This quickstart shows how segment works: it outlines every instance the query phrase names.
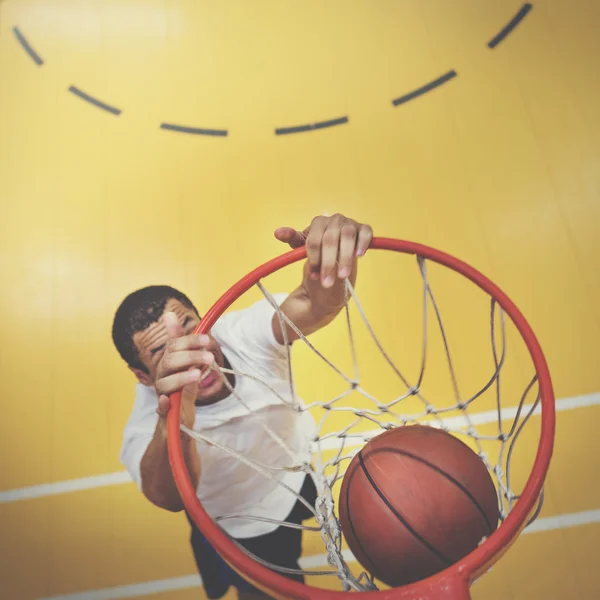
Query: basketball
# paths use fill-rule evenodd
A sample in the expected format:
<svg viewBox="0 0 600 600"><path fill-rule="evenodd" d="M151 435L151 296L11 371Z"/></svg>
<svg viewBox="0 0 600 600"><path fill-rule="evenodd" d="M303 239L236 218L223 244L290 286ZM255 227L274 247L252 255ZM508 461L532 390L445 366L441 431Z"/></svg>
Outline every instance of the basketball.
<svg viewBox="0 0 600 600"><path fill-rule="evenodd" d="M448 433L428 426L413 425L390 430L370 440L353 459L344 477L340 492L339 511L342 530L348 545L356 558L367 571L387 585L396 587L417 581L441 571L473 551L483 539L496 529L499 516L497 492L491 477L479 456L460 440Z"/></svg>

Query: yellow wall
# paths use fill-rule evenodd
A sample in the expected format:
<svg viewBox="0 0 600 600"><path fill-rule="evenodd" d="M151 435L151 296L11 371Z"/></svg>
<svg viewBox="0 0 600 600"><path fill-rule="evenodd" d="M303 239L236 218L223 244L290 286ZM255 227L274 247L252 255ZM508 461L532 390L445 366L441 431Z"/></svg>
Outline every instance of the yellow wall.
<svg viewBox="0 0 600 600"><path fill-rule="evenodd" d="M543 517L583 513L590 524L527 534L475 588L475 598L590 598L600 596L600 578L594 562L600 538L597 435L600 383L597 346L600 330L600 137L599 4L594 0L541 0L495 50L486 45L523 5L519 1L331 2L156 0L6 0L0 4L0 275L2 418L0 491L118 472L121 432L131 406L133 381L111 346L110 327L114 308L129 291L146 284L167 283L183 289L204 309L241 274L282 250L271 234L275 227L288 224L303 228L315 214L340 211L372 224L377 234L407 238L441 248L471 262L504 288L526 314L545 348L559 399L584 394L592 406L559 413L555 455ZM2 599L26 600L194 574L184 518L155 510L130 483L12 502L6 494L0 507ZM453 70L459 75L430 93L393 108L391 101ZM344 117L350 122L324 130L275 136L274 129ZM227 136L192 135L159 129L161 122L229 131ZM67 91L72 85L122 111L118 116L96 107ZM17 27L44 62L37 66L18 41L12 28ZM151 596L170 600L200 597L195 588ZM390 292L402 296L401 281Z"/></svg>

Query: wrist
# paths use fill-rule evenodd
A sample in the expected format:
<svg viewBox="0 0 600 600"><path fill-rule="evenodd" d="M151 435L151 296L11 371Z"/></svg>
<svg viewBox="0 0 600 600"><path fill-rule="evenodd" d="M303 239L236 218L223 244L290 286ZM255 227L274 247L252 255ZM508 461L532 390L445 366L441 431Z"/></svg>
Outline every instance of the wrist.
<svg viewBox="0 0 600 600"><path fill-rule="evenodd" d="M168 437L168 416L159 416L158 422L156 428L156 432L161 440L166 441ZM180 423L189 429L193 429L195 422L195 415L192 411L191 414L182 407L180 414ZM181 431L182 438L190 438L185 432Z"/></svg>

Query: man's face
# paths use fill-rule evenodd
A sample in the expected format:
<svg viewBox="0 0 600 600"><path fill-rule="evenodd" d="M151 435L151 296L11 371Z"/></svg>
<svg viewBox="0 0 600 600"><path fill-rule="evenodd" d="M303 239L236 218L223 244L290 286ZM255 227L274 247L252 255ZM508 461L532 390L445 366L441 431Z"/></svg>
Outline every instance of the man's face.
<svg viewBox="0 0 600 600"><path fill-rule="evenodd" d="M163 357L168 338L167 331L164 321L164 313L173 312L176 316L183 330L183 335L192 334L199 321L198 315L192 309L187 307L176 299L168 300L161 318L146 329L134 334L133 341L138 351L141 361L147 368L149 373L130 367L140 382L148 386L155 386L158 366ZM197 404L207 404L226 397L229 393L219 373L213 371L209 372L207 367L201 367L202 375L206 375L198 385ZM210 341L206 349L214 355L216 366L224 367L224 357L218 342L210 335Z"/></svg>

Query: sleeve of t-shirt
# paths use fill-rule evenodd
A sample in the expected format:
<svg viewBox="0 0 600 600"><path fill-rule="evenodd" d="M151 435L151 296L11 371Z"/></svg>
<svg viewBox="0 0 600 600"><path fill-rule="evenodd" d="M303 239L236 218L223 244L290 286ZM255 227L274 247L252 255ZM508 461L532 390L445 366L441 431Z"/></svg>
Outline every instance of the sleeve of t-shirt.
<svg viewBox="0 0 600 600"><path fill-rule="evenodd" d="M120 460L140 490L142 485L141 476L141 461L153 437L158 419L156 412L157 400L153 401L156 395L153 390L137 385L136 390L136 396L132 412L124 431L120 455Z"/></svg>
<svg viewBox="0 0 600 600"><path fill-rule="evenodd" d="M272 323L276 310L267 299L262 299L244 310L238 312L228 328L228 333L237 350L242 353L256 358L269 359L278 361L287 358L287 348L278 342L274 334ZM272 294L279 307L289 295L285 293Z"/></svg>

